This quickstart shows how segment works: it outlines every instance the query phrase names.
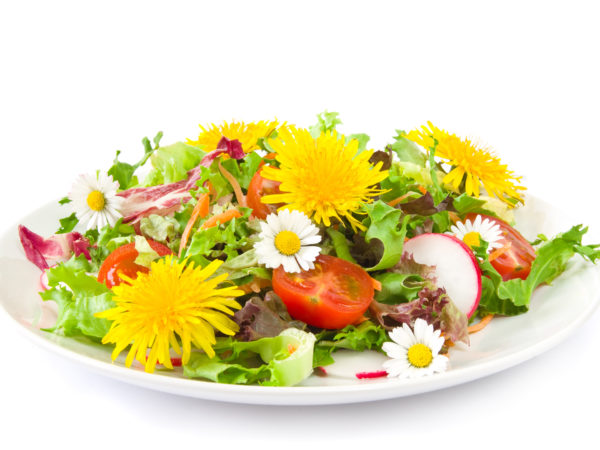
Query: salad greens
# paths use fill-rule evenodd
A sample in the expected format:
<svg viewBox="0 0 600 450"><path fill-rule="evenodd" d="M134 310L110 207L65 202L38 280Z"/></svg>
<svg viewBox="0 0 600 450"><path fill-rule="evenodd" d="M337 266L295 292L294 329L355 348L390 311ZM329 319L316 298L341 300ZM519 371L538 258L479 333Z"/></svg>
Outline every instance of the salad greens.
<svg viewBox="0 0 600 450"><path fill-rule="evenodd" d="M198 343L197 329L173 325L166 345L176 352L193 344L191 353L183 358L183 376L223 383L289 386L301 383L315 368L334 363L337 349L383 352L393 330L403 326L415 329L420 319L441 333L446 343L440 352L451 358L451 344L469 342L470 324L486 316L510 316L527 313L536 287L556 280L574 256L595 262L600 258L600 246L582 243L587 229L580 224L550 239L542 235L531 244L513 228L513 209L525 201L512 173L480 149L468 147L471 165L497 164L506 171L495 192L486 192L486 179L477 180L467 168L451 164L448 141L457 147L473 145L431 125L408 132L400 130L383 151L369 150L369 135L357 133L344 136L338 148L351 148L353 169L378 178L365 186L357 201L342 202L344 210L329 205L310 212L309 207L320 194L313 186L306 187L308 195L289 200L299 186L288 179L294 173L309 174L311 160L280 155L303 132L289 125L263 121L249 124L235 122L203 131L198 140L161 145L162 131L151 140L144 138L141 159L132 164L119 160L120 150L105 175L118 192L112 194L98 181L95 200L79 201L71 194L58 202L67 212L54 236L46 239L21 226L20 238L28 258L46 272L47 284L40 297L58 304L58 320L47 331L104 343L117 324L100 314L108 311L127 312L138 295L124 300L122 272L132 279L151 275L165 257L184 274L196 274L201 280L195 297L218 287L231 293L230 297L215 294L194 311L205 311L192 322L205 331L214 356ZM471 258L478 274L479 290L474 314L460 306L434 266L422 263L404 250L408 239L431 234L451 236ZM339 113L324 111L302 139L312 139L309 150L338 139ZM340 327L317 326L298 311L321 315L325 323L345 308L358 308L358 315ZM305 233L298 224L286 230L279 209L287 204L303 213L310 224ZM265 258L264 244L271 234L271 250L298 261L300 272L289 271ZM309 235L319 251L312 260L303 261L299 253ZM184 295L185 287L166 280L165 296ZM166 325L174 308L152 324L155 330ZM116 251L124 254L110 268L106 259ZM145 365L144 347L134 357ZM342 267L352 267L352 275L341 276ZM285 171L292 162L299 165L296 171ZM160 337L148 338L148 349ZM323 269L325 260L331 261L332 269ZM276 240L288 231L287 242ZM325 211L321 219L315 211Z"/></svg>

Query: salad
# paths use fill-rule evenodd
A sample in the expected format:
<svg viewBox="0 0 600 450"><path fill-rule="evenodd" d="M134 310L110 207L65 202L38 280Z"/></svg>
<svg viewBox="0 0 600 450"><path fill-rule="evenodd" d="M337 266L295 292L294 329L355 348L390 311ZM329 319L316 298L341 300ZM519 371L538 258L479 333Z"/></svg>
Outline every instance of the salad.
<svg viewBox="0 0 600 450"><path fill-rule="evenodd" d="M481 330L496 316L512 316L527 313L533 292L539 285L553 282L575 254L595 263L600 257L599 245L584 245L581 240L588 229L579 224L553 237L540 236L531 243L514 228L514 210L526 202L521 181L490 149L430 124L408 132L399 130L383 150L370 149L368 134L342 135L337 129L341 122L337 113L323 112L313 126L305 128L277 121L229 122L201 127L197 138L162 146L162 133L143 141L144 150L138 162L122 162L118 150L110 168L77 177L69 194L59 202L65 213L55 234L46 238L21 225L18 232L26 257L41 269L42 300L58 304L57 323L44 331L100 343L111 348L113 361L123 354L125 366L155 373L181 366L184 377L223 383L292 386L314 373L325 376L339 349L382 352L387 358L380 370L355 374L358 378L431 376L451 369L454 346L468 346L470 334Z"/></svg>

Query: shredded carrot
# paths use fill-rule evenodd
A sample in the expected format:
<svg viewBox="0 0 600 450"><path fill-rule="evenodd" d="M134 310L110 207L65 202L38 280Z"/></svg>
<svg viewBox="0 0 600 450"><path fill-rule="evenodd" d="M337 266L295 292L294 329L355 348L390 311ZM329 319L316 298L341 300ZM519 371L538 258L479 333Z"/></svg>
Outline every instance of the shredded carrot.
<svg viewBox="0 0 600 450"><path fill-rule="evenodd" d="M208 190L210 197L211 202L216 201L216 191L213 184L212 185L211 181L207 180L208 181L205 181L204 185Z"/></svg>
<svg viewBox="0 0 600 450"><path fill-rule="evenodd" d="M264 160L265 159L271 160L276 159L277 153L273 152L269 153L268 153L264 156Z"/></svg>
<svg viewBox="0 0 600 450"><path fill-rule="evenodd" d="M189 236L195 222L200 218L207 217L209 210L209 193L201 193L197 200L197 203L193 210L189 220L183 232L179 248L178 256L181 256L183 251L186 247Z"/></svg>
<svg viewBox="0 0 600 450"><path fill-rule="evenodd" d="M453 223L457 223L460 219L460 218L457 213L456 213L452 211L448 211L448 214L450 219Z"/></svg>
<svg viewBox="0 0 600 450"><path fill-rule="evenodd" d="M500 256L505 253L510 249L512 245L511 242L507 242L504 246L495 250L491 252L488 258L490 262L496 259Z"/></svg>
<svg viewBox="0 0 600 450"><path fill-rule="evenodd" d="M424 186L420 185L419 184L418 188L420 192L424 195L427 193L427 189Z"/></svg>
<svg viewBox="0 0 600 450"><path fill-rule="evenodd" d="M409 192L395 199L388 202L386 203L390 206L393 207L400 203L407 198L413 193L411 192Z"/></svg>
<svg viewBox="0 0 600 450"><path fill-rule="evenodd" d="M218 166L221 173L229 182L233 188L235 195L239 205L243 207L247 207L246 199L243 193L240 185L233 175L222 166L219 160Z"/></svg>
<svg viewBox="0 0 600 450"><path fill-rule="evenodd" d="M373 286L375 290L380 291L381 291L382 287L382 286L381 282L373 278L371 278L371 281Z"/></svg>
<svg viewBox="0 0 600 450"><path fill-rule="evenodd" d="M203 229L211 228L217 225L225 223L235 218L238 218L242 216L239 210L235 209L230 209L222 213L218 214L211 217L204 222L201 227Z"/></svg>
<svg viewBox="0 0 600 450"><path fill-rule="evenodd" d="M256 293L260 292L264 288L271 287L271 280L262 278L254 278L251 282L238 286L238 287L246 293Z"/></svg>
<svg viewBox="0 0 600 450"><path fill-rule="evenodd" d="M488 325L494 316L493 314L488 314L479 321L478 323L468 327L467 330L469 334L475 333L482 330L483 329Z"/></svg>

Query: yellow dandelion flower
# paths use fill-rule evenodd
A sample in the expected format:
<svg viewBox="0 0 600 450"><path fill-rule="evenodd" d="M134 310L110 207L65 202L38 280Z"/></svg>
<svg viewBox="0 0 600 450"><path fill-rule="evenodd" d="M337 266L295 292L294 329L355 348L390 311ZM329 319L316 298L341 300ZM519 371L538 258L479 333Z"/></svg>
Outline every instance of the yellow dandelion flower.
<svg viewBox="0 0 600 450"><path fill-rule="evenodd" d="M225 137L231 140L237 139L242 145L244 152L248 153L258 149L258 140L269 136L276 130L279 125L278 120L272 121L263 121L247 123L234 121L230 123L225 122L221 125L212 124L207 128L200 125L202 131L196 141L188 140L188 144L196 146L202 146L205 150L210 151L215 150L222 137Z"/></svg>
<svg viewBox="0 0 600 450"><path fill-rule="evenodd" d="M171 255L151 263L149 274L140 273L136 279L131 279L123 275L120 276L125 282L113 288L115 307L95 315L113 321L109 331L102 340L103 344L114 343L115 347L112 353L113 361L127 347L131 345L125 363L128 368L135 358L145 366L145 371L150 373L154 371L157 362L171 369L170 347L181 356L183 365L189 360L192 343L211 357L215 354L212 347L215 343L215 329L227 335L234 335L238 328L237 324L225 315L233 315L232 308L240 310L240 306L233 298L244 294L235 286L216 288L229 277L227 273L208 279L220 265L222 261L214 261L204 268L196 267L191 263L186 267L185 262L179 263ZM150 351L146 358L146 352L149 347Z"/></svg>
<svg viewBox="0 0 600 450"><path fill-rule="evenodd" d="M357 155L358 143L355 139L347 143L345 137L334 132L323 133L315 140L307 130L290 126L279 131L279 139L268 142L276 153L276 159L281 164L279 168L265 166L260 174L265 178L281 182L279 194L267 195L262 198L263 203L285 203L280 209L300 210L316 222L330 226L331 218L346 219L353 228L364 228L351 213L357 212L366 203L370 203L381 191L374 186L387 177L388 171L380 171L380 164L373 167L369 161L373 151L364 151Z"/></svg>
<svg viewBox="0 0 600 450"><path fill-rule="evenodd" d="M457 191L464 182L464 191L469 195L479 197L481 185L487 193L496 197L511 206L523 201L521 193L526 188L519 185L521 178L514 175L490 149L479 146L471 140L466 138L460 138L436 127L430 121L427 126L422 126L420 130L413 130L407 134L407 138L429 150L437 143L435 154L452 167L449 173L444 177L443 182L449 184Z"/></svg>

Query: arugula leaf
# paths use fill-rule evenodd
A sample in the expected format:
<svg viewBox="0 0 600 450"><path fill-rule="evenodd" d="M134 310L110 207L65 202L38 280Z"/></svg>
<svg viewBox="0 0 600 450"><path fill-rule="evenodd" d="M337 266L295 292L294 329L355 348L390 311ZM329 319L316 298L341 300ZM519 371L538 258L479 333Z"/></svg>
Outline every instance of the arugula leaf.
<svg viewBox="0 0 600 450"><path fill-rule="evenodd" d="M112 292L103 284L98 282L95 277L89 276L86 272L92 270L92 266L82 254L48 270L48 284L52 288L39 294L44 301L53 300L58 304L58 317L54 326L45 330L70 336L83 335L100 340L109 330L110 326L109 320L96 318L94 314L115 307L112 298Z"/></svg>
<svg viewBox="0 0 600 450"><path fill-rule="evenodd" d="M72 213L70 216L63 218L59 220L61 227L57 230L56 234L61 234L71 232L75 227L78 224L79 220L76 215L76 213Z"/></svg>

